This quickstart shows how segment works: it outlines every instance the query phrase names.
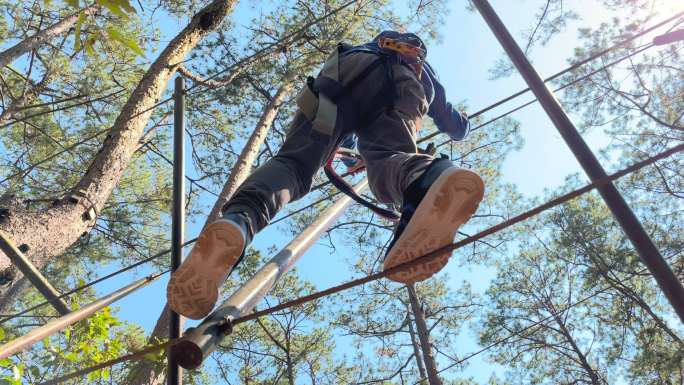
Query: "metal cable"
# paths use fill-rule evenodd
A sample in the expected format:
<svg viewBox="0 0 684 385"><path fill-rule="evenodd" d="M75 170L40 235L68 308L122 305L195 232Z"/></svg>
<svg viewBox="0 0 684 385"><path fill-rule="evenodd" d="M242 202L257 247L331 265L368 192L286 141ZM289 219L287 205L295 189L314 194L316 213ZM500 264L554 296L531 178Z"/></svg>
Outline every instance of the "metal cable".
<svg viewBox="0 0 684 385"><path fill-rule="evenodd" d="M304 26L294 32L287 35L278 41L271 44L250 56L241 60L230 67L213 75L204 81L211 80L240 64L252 60L263 54L270 49L307 30L311 27L347 8L360 0L352 0L320 17L313 20ZM158 258L169 253L172 250L168 249L145 259L137 262L91 282L75 288L65 293L56 298L63 298L127 271ZM0 325L12 319L23 315L34 310L50 303L47 301L0 320ZM151 109L154 109L168 102L174 100L172 96L157 103L151 107L135 115L132 118ZM183 247L195 242L197 237L184 243ZM184 91L186 94L198 86L198 84L196 84ZM52 155L41 161L42 162L51 159L58 155ZM122 92L121 89L114 94ZM39 115L33 115L29 117L34 117ZM17 175L15 174L5 180ZM285 219L281 217L278 221ZM55 112L50 110L48 113ZM57 153L60 155L63 151ZM102 132L97 133L99 136ZM6 126L0 126L1 128Z"/></svg>
<svg viewBox="0 0 684 385"><path fill-rule="evenodd" d="M169 348L180 342L181 339L175 339L173 340L168 340L159 344L149 346L139 351L100 363L96 365L67 374L38 384L39 385L54 385L63 383L67 380L85 375L98 370L112 366L116 364L128 361L145 359L145 356L149 354L160 350Z"/></svg>
<svg viewBox="0 0 684 385"><path fill-rule="evenodd" d="M437 249L412 261L407 262L375 274L355 280L259 311L255 312L232 321L233 325L241 323L291 307L300 305L307 302L380 279L396 272L430 260L442 254L467 245L487 236L503 230L547 210L566 202L595 188L609 183L614 180L667 157L684 149L684 143L633 165L596 181L507 220L465 239ZM170 347L178 343L180 339L176 339L152 346L137 352L114 359L46 382L41 385L55 384L122 362L142 358L149 353ZM115 275L133 268L167 253L165 251L76 289L64 294L60 298ZM584 64L616 48L612 47L582 61L551 77L550 80ZM528 91L527 89L494 105L477 112L472 116L477 116ZM483 349L442 370L446 370L451 367L487 350L495 345L491 344ZM630 41L656 27L652 27L626 40ZM336 12L357 1L353 0L334 12ZM542 320L521 330L525 330L545 321ZM668 20L672 20L684 14L682 12ZM438 133L434 133L421 140L426 140ZM589 299L585 298L574 305ZM504 341L513 337L508 336ZM0 324L9 320L5 319ZM13 315L18 316L24 313Z"/></svg>
<svg viewBox="0 0 684 385"><path fill-rule="evenodd" d="M554 89L553 92L557 92L590 78L600 72L601 72L651 48L656 46L653 44L647 44L641 48L622 57L604 65L599 68L588 73ZM474 132L522 109L538 102L538 100L534 99L523 104L491 119L473 128L470 132ZM452 142L452 140L447 140L435 146L438 148ZM437 132L430 135L432 137L442 132Z"/></svg>
<svg viewBox="0 0 684 385"><path fill-rule="evenodd" d="M442 254L473 243L485 237L498 232L547 210L557 206L601 186L605 185L619 178L672 155L684 149L684 144L680 144L659 154L638 162L626 168L598 180L583 187L558 197L525 212L457 242L439 248L429 253L408 262L380 272L327 289L290 301L246 315L232 321L234 325L250 320L281 310L298 305L357 286L377 280L386 276L433 259Z"/></svg>
<svg viewBox="0 0 684 385"><path fill-rule="evenodd" d="M83 290L101 282L123 273L141 265L147 263L164 255L170 253L171 249L167 249L144 259L101 277L85 284L72 289L56 297L57 299L61 299ZM0 320L0 325L1 325L15 318L22 316L27 313L49 304L49 301L45 301L14 314ZM182 246L184 247L195 242L199 238L195 238L185 242ZM168 272L168 269L167 271L158 274L164 274Z"/></svg>
<svg viewBox="0 0 684 385"><path fill-rule="evenodd" d="M158 258L169 253L171 249L168 249L108 275L89 283L76 288L58 297L62 298L89 287L104 280L108 279L131 269ZM648 44L640 49L612 62L605 65L600 68L578 78L554 90L556 92L571 86L585 80L599 72L617 64L654 46L653 44ZM475 127L471 131L475 131L493 123L498 120L532 104L536 103L536 98L505 113ZM327 197L319 199L278 219L274 220L271 224L280 222L333 197L336 193ZM9 316L0 320L0 325L14 318L25 314L50 303L46 301L11 316ZM489 110L495 106L502 104L502 102L498 102L470 116L475 118L477 115ZM423 142L442 132L436 132L432 134L422 138L417 143ZM329 184L329 182L324 182L313 187L311 191L317 190ZM184 243L183 247L193 243L198 239L196 238ZM448 140L441 143L436 146L438 148L452 141ZM567 69L558 73L568 73ZM512 99L508 96L504 101Z"/></svg>
<svg viewBox="0 0 684 385"><path fill-rule="evenodd" d="M684 15L684 11L673 16L651 27L644 30L617 44L589 57L549 77L545 81L550 81L583 65L647 33ZM146 263L169 253L171 249L168 249L88 283L62 294L57 298L63 298ZM243 60L247 60L263 53L267 50L328 17L342 10L358 0L354 0L347 3L328 14L318 19L299 30L274 43ZM652 47L654 44L649 44L622 58L610 63L555 90L559 91L587 78L609 67L625 60ZM469 116L476 117L508 101L529 91L529 87L497 102ZM18 317L50 303L46 301L0 320L0 325L14 318ZM520 106L502 115L480 125L473 129L474 131L494 122L535 102L534 100ZM277 223L317 204L328 198L322 198L273 222ZM420 139L419 143L428 140L441 132L436 132ZM216 74L205 80L210 80L229 70L234 66ZM154 108L172 100L172 98L168 98L156 104ZM316 186L311 190L319 189L328 184L324 182ZM197 238L184 242L183 247L195 242ZM437 147L444 145L447 141L440 143ZM195 86L188 88L187 92L192 90Z"/></svg>
<svg viewBox="0 0 684 385"><path fill-rule="evenodd" d="M232 326L242 323L292 307L301 305L308 302L383 278L398 271L409 268L418 264L427 262L443 253L448 252L475 242L480 239L505 229L566 202L592 190L684 150L684 143L636 163L628 167L578 189L551 200L543 204L462 240L442 247L408 262L403 263L392 268L308 295L237 318L231 322ZM56 384L122 362L141 358L145 355L175 345L183 339L179 338L146 348L141 351L133 353L86 368L40 384L38 385L47 385ZM468 356L460 361L460 363L479 354L548 319L548 317L523 329ZM563 311L586 301L608 289L603 289L567 307ZM458 363L441 370L446 370Z"/></svg>
<svg viewBox="0 0 684 385"><path fill-rule="evenodd" d="M684 10L660 22L633 35L628 38L590 56L573 64L559 72L545 79L544 82L549 82L586 64L616 49L629 43L638 38L663 26L664 25L684 16ZM474 118L479 116L493 109L532 90L528 87L509 96L468 116ZM421 139L426 140L439 134L442 132L437 131ZM679 19L675 25L675 26L684 22L684 19Z"/></svg>

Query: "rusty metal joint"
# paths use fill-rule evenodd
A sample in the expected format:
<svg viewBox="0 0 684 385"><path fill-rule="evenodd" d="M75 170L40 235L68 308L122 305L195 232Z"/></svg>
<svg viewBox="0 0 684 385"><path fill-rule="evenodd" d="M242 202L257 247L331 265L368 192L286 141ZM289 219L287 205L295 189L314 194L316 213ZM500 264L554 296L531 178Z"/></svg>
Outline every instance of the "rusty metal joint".
<svg viewBox="0 0 684 385"><path fill-rule="evenodd" d="M83 221L91 221L96 219L100 215L95 204L84 190L77 190L68 195L68 202L74 204L80 204L84 206L86 210L82 215Z"/></svg>
<svg viewBox="0 0 684 385"><path fill-rule="evenodd" d="M233 317L231 316L226 316L222 318L222 320L218 322L216 326L223 335L229 335L233 333L234 328Z"/></svg>

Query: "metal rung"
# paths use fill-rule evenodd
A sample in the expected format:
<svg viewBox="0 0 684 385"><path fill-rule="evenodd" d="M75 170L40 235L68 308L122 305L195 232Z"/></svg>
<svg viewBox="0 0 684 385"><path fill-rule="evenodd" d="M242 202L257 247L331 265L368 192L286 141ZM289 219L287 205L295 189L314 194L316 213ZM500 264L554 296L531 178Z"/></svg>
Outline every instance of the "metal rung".
<svg viewBox="0 0 684 385"><path fill-rule="evenodd" d="M5 232L0 231L0 248L7 256L11 261L24 275L55 309L62 315L68 314L71 310L64 300L60 297L61 295L31 262L10 239Z"/></svg>

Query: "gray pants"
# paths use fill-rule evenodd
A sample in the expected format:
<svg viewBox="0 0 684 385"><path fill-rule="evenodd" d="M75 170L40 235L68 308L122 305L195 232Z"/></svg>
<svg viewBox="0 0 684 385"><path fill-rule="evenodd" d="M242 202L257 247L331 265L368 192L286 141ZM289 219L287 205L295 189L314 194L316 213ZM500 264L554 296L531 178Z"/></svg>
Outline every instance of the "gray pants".
<svg viewBox="0 0 684 385"><path fill-rule="evenodd" d="M372 97L378 95L385 80L385 69L380 65L350 92L357 103L361 117L376 116L373 120L361 127L347 128L338 127L327 147L310 139L311 124L300 111L295 116L283 145L275 156L252 173L222 210L228 213L244 213L248 215L253 235L262 230L283 206L306 195L310 190L314 176L325 163L345 135L352 131L358 136L358 149L366 165L371 190L379 201L401 205L404 192L411 182L419 177L432 160L431 156L417 153L416 132L420 127L423 115L427 112L428 104L421 84L414 73L406 65L392 64L392 70L397 93L392 111L380 106ZM374 54L358 52L340 58L340 81L345 85L377 58ZM369 110L367 106L376 106L375 111Z"/></svg>

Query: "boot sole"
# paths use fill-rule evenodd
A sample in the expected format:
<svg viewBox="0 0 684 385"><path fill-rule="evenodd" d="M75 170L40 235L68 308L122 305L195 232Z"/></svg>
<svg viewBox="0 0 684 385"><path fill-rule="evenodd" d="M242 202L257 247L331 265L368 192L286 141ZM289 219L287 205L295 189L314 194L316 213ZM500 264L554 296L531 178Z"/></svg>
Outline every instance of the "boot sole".
<svg viewBox="0 0 684 385"><path fill-rule="evenodd" d="M455 234L460 226L467 222L477 209L484 195L484 184L481 178L474 172L462 169L446 170L432 185L416 210L407 226L386 257L384 263L384 270L413 260L434 250L453 242ZM452 253L446 252L425 262L389 275L388 279L403 283L412 283L424 280L439 272L447 263Z"/></svg>
<svg viewBox="0 0 684 385"><path fill-rule="evenodd" d="M184 262L172 275L167 287L167 300L171 309L177 313L192 319L201 319L207 316L215 306L219 294L219 290L244 249L244 237L240 229L230 222L220 220L207 226L201 233L197 242Z"/></svg>

